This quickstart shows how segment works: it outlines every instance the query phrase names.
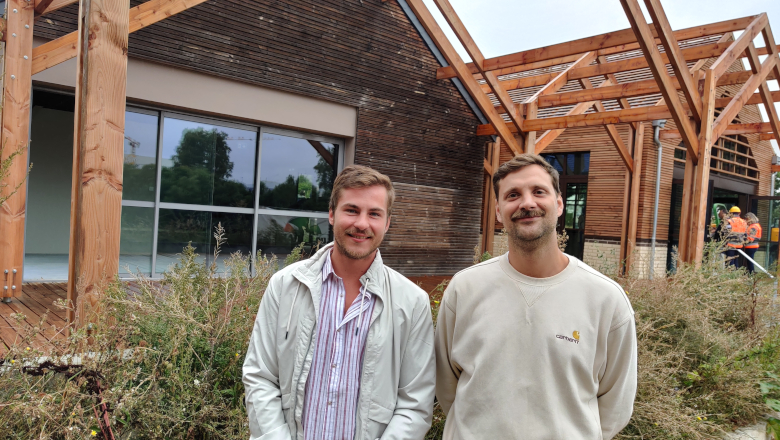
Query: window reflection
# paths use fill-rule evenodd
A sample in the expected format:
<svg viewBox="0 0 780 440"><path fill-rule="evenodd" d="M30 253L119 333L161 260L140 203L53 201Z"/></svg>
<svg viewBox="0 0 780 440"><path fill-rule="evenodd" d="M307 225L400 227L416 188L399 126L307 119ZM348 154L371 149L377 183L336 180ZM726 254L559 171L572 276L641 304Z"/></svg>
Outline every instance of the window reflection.
<svg viewBox="0 0 780 440"><path fill-rule="evenodd" d="M124 148L123 185L123 200L154 201L155 196L158 128L158 116L127 111L125 122Z"/></svg>
<svg viewBox="0 0 780 440"><path fill-rule="evenodd" d="M330 143L291 137L268 133L263 133L260 178L260 207L266 207L315 211L327 211L331 191L336 174L338 146Z"/></svg>
<svg viewBox="0 0 780 440"><path fill-rule="evenodd" d="M285 258L294 247L304 242L304 252L309 253L319 245L325 244L331 240L330 224L327 218L298 217L269 215L258 215L258 225L257 248L262 255L275 255L281 259Z"/></svg>
<svg viewBox="0 0 780 440"><path fill-rule="evenodd" d="M163 140L161 188L161 202L240 207L251 207L253 203L255 161L257 132L165 117Z"/></svg>
<svg viewBox="0 0 780 440"><path fill-rule="evenodd" d="M246 256L251 254L251 241L253 214L245 214L225 213L164 209L160 209L157 246L157 258L156 269L158 273L162 273L172 264L178 263L178 255L190 242L199 256L198 261L212 263L217 242L214 236L217 226L221 224L224 231L223 236L224 242L220 249L220 254L216 261L218 272L223 272L225 268L225 262L232 253L238 252Z"/></svg>
<svg viewBox="0 0 780 440"><path fill-rule="evenodd" d="M123 206L121 216L120 254L119 265L119 274L139 273L150 274L151 270L153 244L154 208Z"/></svg>

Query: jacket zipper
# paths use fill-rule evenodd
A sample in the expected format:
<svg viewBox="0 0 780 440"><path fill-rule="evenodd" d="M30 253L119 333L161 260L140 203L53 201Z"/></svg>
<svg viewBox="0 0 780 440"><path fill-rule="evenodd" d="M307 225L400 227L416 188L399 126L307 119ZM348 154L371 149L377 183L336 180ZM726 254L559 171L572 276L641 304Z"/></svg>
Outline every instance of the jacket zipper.
<svg viewBox="0 0 780 440"><path fill-rule="evenodd" d="M312 327L312 332L309 336L307 344L307 350L302 361L301 370L296 381L296 385L293 404L292 409L293 413L292 413L295 430L294 438L297 438L297 423L296 419L298 390L305 365L305 363L311 348L311 340L313 333L314 327Z"/></svg>

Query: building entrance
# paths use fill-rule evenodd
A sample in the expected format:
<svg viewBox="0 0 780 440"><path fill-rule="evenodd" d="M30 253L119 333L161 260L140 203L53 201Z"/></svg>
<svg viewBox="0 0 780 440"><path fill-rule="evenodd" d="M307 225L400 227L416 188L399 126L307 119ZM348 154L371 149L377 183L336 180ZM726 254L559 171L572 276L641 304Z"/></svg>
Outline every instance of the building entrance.
<svg viewBox="0 0 780 440"><path fill-rule="evenodd" d="M561 194L564 204L564 211L558 220L557 232L561 234L564 230L568 237L565 252L580 259L583 259L584 247L585 220L590 152L577 153L551 154L542 155L559 173Z"/></svg>

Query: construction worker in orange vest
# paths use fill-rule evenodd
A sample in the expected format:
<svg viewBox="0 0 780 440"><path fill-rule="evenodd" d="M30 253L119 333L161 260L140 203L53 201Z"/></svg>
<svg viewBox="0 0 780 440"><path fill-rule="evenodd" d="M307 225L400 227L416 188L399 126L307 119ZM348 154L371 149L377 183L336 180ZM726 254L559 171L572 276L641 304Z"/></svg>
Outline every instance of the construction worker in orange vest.
<svg viewBox="0 0 780 440"><path fill-rule="evenodd" d="M762 228L756 215L749 211L746 215L747 231L746 242L743 250L752 260L759 246L759 241L762 236ZM746 266L749 274L754 272L754 263L747 259Z"/></svg>
<svg viewBox="0 0 780 440"><path fill-rule="evenodd" d="M727 263L740 268L737 249L742 249L746 240L747 228L747 223L740 216L741 211L739 207L734 206L729 210L730 215L726 223L724 231L726 242L726 251Z"/></svg>

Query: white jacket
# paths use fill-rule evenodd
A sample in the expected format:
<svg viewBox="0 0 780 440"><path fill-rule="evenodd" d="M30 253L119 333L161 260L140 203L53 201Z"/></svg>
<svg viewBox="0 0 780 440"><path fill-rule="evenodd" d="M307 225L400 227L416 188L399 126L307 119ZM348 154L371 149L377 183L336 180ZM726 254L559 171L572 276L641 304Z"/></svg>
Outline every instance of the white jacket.
<svg viewBox="0 0 780 440"><path fill-rule="evenodd" d="M366 341L355 425L355 440L422 440L431 425L435 388L434 334L428 294L395 271L383 265L378 251L374 261L360 281L371 292L377 296ZM326 246L309 259L288 266L272 276L259 308L243 368L243 375L251 440L303 440L302 419L304 392L313 357L322 283L321 270L332 243Z"/></svg>

